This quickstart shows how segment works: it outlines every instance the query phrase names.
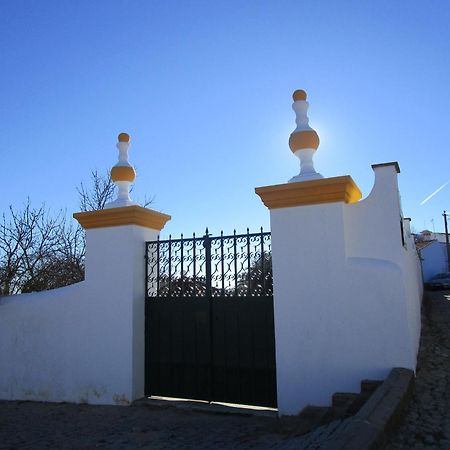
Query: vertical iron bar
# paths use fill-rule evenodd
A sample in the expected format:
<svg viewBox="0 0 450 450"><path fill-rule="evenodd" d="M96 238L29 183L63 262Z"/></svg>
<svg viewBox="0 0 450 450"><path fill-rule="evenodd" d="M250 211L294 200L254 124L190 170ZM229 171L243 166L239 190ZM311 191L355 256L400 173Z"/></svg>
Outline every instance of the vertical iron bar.
<svg viewBox="0 0 450 450"><path fill-rule="evenodd" d="M223 231L222 229L220 238L221 246L221 273L222 283L221 296L224 297L225 295L225 288L224 269L224 250L223 235Z"/></svg>
<svg viewBox="0 0 450 450"><path fill-rule="evenodd" d="M235 291L234 296L237 297L238 295L238 283L237 276L238 278L237 263L237 249L236 234L236 230L234 230L233 250L234 252L234 267L235 287Z"/></svg>
<svg viewBox="0 0 450 450"><path fill-rule="evenodd" d="M181 297L184 297L184 247L183 234L181 234L181 278L180 276L181 284Z"/></svg>
<svg viewBox="0 0 450 450"><path fill-rule="evenodd" d="M250 243L249 228L247 228L247 268L248 272L247 276L248 280L248 284L247 295L250 296L251 294L251 284L250 286L251 280L251 270L250 253L251 255Z"/></svg>
<svg viewBox="0 0 450 450"><path fill-rule="evenodd" d="M195 233L193 233L193 296L196 297L196 240Z"/></svg>
<svg viewBox="0 0 450 450"><path fill-rule="evenodd" d="M262 265L261 269L262 279L262 287L263 293L262 291L262 296L266 296L267 295L266 288L266 283L265 264L264 243L264 236L263 229L261 226L260 240L261 238L261 259Z"/></svg>
<svg viewBox="0 0 450 450"><path fill-rule="evenodd" d="M446 241L447 259L447 269L450 273L450 257L449 238L448 229L447 218L447 214L445 210L444 211L443 215L444 217L445 229Z"/></svg>
<svg viewBox="0 0 450 450"><path fill-rule="evenodd" d="M205 263L206 281L205 279L206 285L206 295L209 300L212 293L212 281L211 272L212 274L211 265L211 240L209 236L208 228L206 228L206 233L204 237L204 243L203 243L205 250Z"/></svg>
<svg viewBox="0 0 450 450"><path fill-rule="evenodd" d="M172 258L171 254L172 252L172 248L171 235L169 235L169 250L168 254L169 262L169 272L168 289L168 293L169 297L171 296L172 292L172 282L171 284L172 271L171 262L172 262L171 258Z"/></svg>
<svg viewBox="0 0 450 450"><path fill-rule="evenodd" d="M208 228L206 228L203 244L205 249L205 259L206 293L206 301L208 302L209 334L209 384L208 388L209 394L209 401L213 400L214 385L213 346L213 311L212 288L211 248L211 240L209 236Z"/></svg>
<svg viewBox="0 0 450 450"><path fill-rule="evenodd" d="M146 242L145 245L145 298L147 299L149 293L148 282L148 263L149 265L148 254L149 242Z"/></svg>
<svg viewBox="0 0 450 450"><path fill-rule="evenodd" d="M144 316L144 393L147 394L150 392L149 383L149 371L148 367L149 361L148 355L149 351L148 347L149 337L149 323L148 319L149 301L148 271L149 259L149 249L150 243L146 241L145 256L145 293Z"/></svg>
<svg viewBox="0 0 450 450"><path fill-rule="evenodd" d="M161 295L160 294L160 237L158 234L157 245L157 296Z"/></svg>

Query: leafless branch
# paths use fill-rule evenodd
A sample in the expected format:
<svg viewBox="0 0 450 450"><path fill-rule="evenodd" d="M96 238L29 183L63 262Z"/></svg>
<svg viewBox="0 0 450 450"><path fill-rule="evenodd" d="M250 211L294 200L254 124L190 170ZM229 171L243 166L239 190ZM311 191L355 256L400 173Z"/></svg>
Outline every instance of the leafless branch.
<svg viewBox="0 0 450 450"><path fill-rule="evenodd" d="M88 189L81 182L80 186L76 188L78 193L80 209L82 211L89 211L103 209L107 203L113 200L115 186L108 171L105 176L99 174L97 170L92 170L90 179L92 184Z"/></svg>
<svg viewBox="0 0 450 450"><path fill-rule="evenodd" d="M0 218L0 296L18 293L44 290L68 285L84 279L85 240L84 231L79 225L75 226L66 222L66 214L63 210L53 216L44 204L38 208L32 207L31 202L28 198L22 209L18 210L11 206L7 214L3 214ZM115 187L108 173L104 176L93 170L90 177L91 185L87 187L81 183L77 189L81 211L87 211L103 209L107 203L113 200ZM155 198L145 198L143 203L145 207L151 204Z"/></svg>

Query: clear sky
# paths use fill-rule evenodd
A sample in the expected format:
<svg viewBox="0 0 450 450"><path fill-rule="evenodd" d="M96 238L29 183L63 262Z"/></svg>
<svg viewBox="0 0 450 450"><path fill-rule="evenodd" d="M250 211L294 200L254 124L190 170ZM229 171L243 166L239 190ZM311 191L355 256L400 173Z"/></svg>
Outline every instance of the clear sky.
<svg viewBox="0 0 450 450"><path fill-rule="evenodd" d="M289 150L288 138L296 123L290 94L299 87L308 91L310 125L319 132L321 143L315 158L316 169L325 176L351 175L366 197L373 184L372 164L398 160L402 172L399 177L404 215L412 217L415 230L430 229L443 230L441 211L449 206L450 184L421 206L420 202L450 179L450 1L437 1L205 1L147 1L0 0L0 91L0 119L2 164L0 210L5 212L10 204L19 208L29 195L34 206L44 202L55 211L64 207L70 214L79 210L75 186L88 179L92 168L104 172L117 161L116 135L124 130L132 136L130 158L138 173L133 197L155 196L154 209L173 215L163 234L202 233L207 225L213 233L250 230L269 229L269 214L254 191L254 187L282 183L298 173L298 161Z"/></svg>

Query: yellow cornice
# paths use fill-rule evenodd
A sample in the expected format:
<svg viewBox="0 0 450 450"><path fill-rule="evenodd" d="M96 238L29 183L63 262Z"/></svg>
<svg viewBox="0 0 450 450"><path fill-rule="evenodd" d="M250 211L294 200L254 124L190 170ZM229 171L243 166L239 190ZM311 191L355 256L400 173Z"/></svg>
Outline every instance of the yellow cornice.
<svg viewBox="0 0 450 450"><path fill-rule="evenodd" d="M300 182L296 182L256 188L255 191L261 198L264 204L270 209L337 202L354 203L361 199L362 195L360 190L350 176L339 176L341 177L326 178Z"/></svg>
<svg viewBox="0 0 450 450"><path fill-rule="evenodd" d="M127 225L137 225L153 229L160 231L171 217L171 216L148 209L134 204L134 206L130 206L92 211L74 213L73 216L80 224L85 229L111 227Z"/></svg>

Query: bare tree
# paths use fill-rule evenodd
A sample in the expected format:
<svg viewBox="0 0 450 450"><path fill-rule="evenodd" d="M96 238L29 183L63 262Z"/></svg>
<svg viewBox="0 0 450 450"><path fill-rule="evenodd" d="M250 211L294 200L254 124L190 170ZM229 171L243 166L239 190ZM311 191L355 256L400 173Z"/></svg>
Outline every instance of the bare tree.
<svg viewBox="0 0 450 450"><path fill-rule="evenodd" d="M104 176L100 175L97 170L93 170L90 177L92 185L87 190L81 182L79 187L76 188L78 193L80 209L82 211L90 211L103 209L107 203L113 200L115 185L112 180L109 172Z"/></svg>
<svg viewBox="0 0 450 450"><path fill-rule="evenodd" d="M21 211L10 207L9 214L3 214L0 223L0 295L10 295L16 293L38 291L60 287L84 280L85 237L83 228L79 225L66 224L66 212L60 211L56 216L52 216L44 204L38 208L32 207L29 198ZM108 172L105 177L95 170L91 172L91 185L86 188L82 182L78 188L80 210L86 211L103 209L107 203L113 200L115 187ZM147 206L154 201L146 198L143 206Z"/></svg>
<svg viewBox="0 0 450 450"><path fill-rule="evenodd" d="M55 257L59 248L65 220L63 214L59 213L56 217L51 217L44 205L39 208L33 208L28 198L23 211L17 211L10 206L9 220L4 213L0 229L0 289L2 296L32 290L38 290L39 280L43 271L48 265L49 261Z"/></svg>
<svg viewBox="0 0 450 450"><path fill-rule="evenodd" d="M71 224L67 225L63 220L58 231L58 241L53 253L46 258L40 269L35 275L33 279L22 288L22 292L27 292L45 290L65 286L82 281L84 278L84 267L85 247L84 230L79 226L73 227Z"/></svg>
<svg viewBox="0 0 450 450"><path fill-rule="evenodd" d="M96 169L91 172L90 178L91 184L87 189L81 181L80 185L76 188L79 198L80 211L91 211L104 209L106 204L110 202L114 199L115 185L111 178L109 170L105 175L99 174L98 170ZM148 198L146 194L141 205L147 207L154 202L154 197ZM132 186L131 191L132 193L133 188Z"/></svg>

